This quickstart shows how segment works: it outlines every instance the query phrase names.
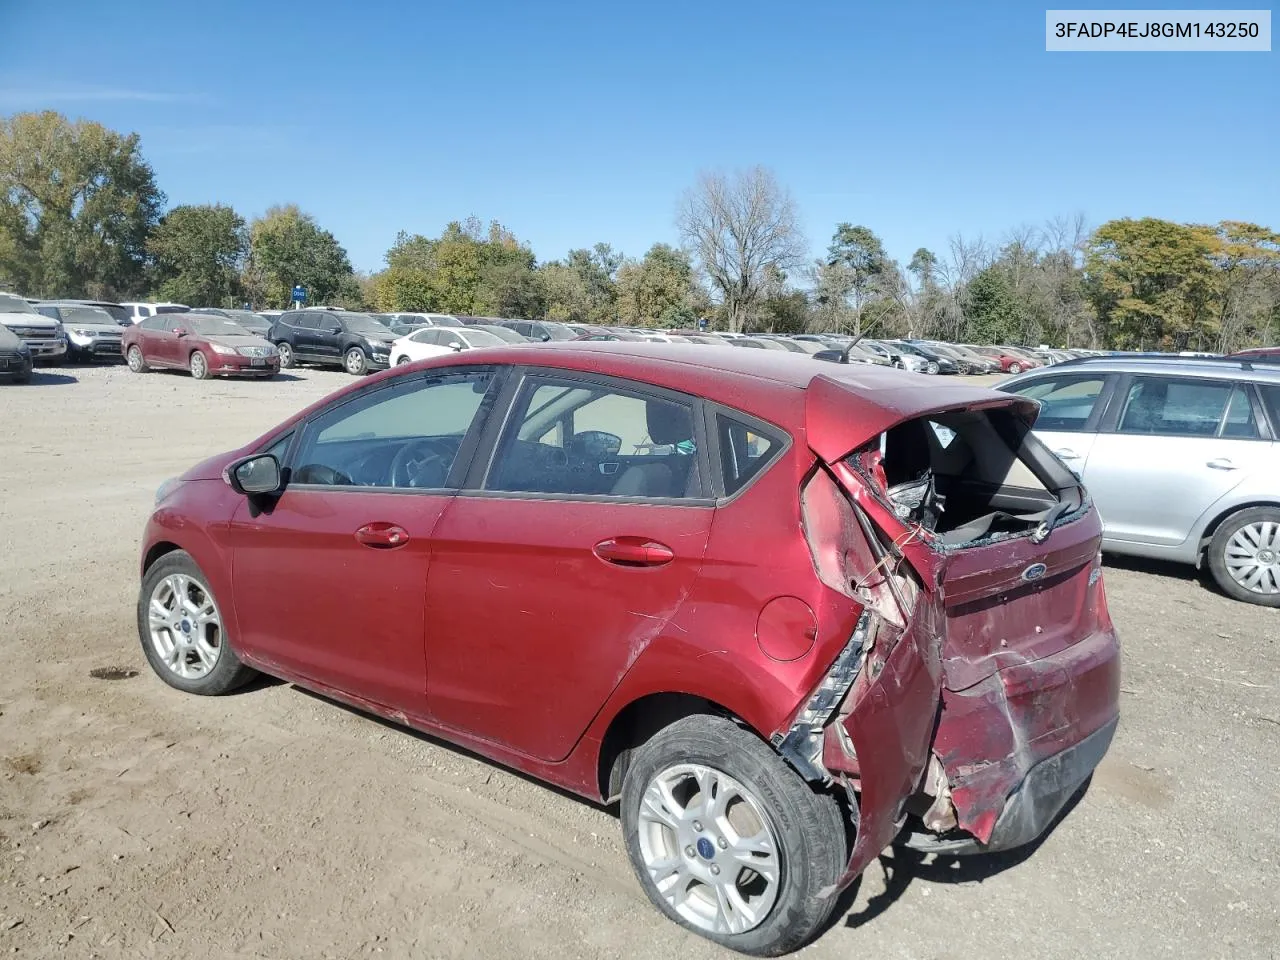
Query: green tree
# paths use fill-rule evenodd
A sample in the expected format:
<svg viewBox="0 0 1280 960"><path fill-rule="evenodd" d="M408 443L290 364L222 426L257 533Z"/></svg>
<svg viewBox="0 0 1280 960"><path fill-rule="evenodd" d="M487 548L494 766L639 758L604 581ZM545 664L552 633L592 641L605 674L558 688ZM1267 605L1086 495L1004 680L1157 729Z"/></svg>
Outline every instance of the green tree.
<svg viewBox="0 0 1280 960"><path fill-rule="evenodd" d="M580 323L604 324L612 322L616 309L617 291L615 276L623 259L607 244L598 242L593 248L571 250L563 262L554 261L543 266L539 270L546 301L546 313L550 319Z"/></svg>
<svg viewBox="0 0 1280 960"><path fill-rule="evenodd" d="M245 221L230 206L217 205L179 206L169 211L151 233L147 248L153 259L154 288L159 298L200 306L236 307L242 299L242 276L249 249L249 235Z"/></svg>
<svg viewBox="0 0 1280 960"><path fill-rule="evenodd" d="M295 205L275 206L250 226L250 260L245 279L255 301L272 308L282 308L290 305L292 287L300 284L307 290L308 300L316 304L341 302L335 305L359 305L362 301L359 284L354 275L347 253L330 232L320 228L312 216L304 213Z"/></svg>
<svg viewBox="0 0 1280 960"><path fill-rule="evenodd" d="M142 291L145 283L146 242L149 231L158 220L165 195L157 188L152 167L142 158L138 134L123 135L92 121L73 121L48 110L0 119L0 276L24 292L45 296L123 298Z"/></svg>
<svg viewBox="0 0 1280 960"><path fill-rule="evenodd" d="M533 271L535 261L532 251L496 220L484 228L476 218L449 223L438 239L402 232L386 255L387 269L373 278L376 302L381 310L426 310L465 315L541 315L542 306L541 288Z"/></svg>
<svg viewBox="0 0 1280 960"><path fill-rule="evenodd" d="M965 330L968 341L982 344L1003 343L1015 343L1020 340L1025 318L1006 271L994 265L979 273L966 287L964 297Z"/></svg>
<svg viewBox="0 0 1280 960"><path fill-rule="evenodd" d="M1114 220L1100 226L1093 236L1085 266L1091 300L1110 341L1117 347L1148 349L1185 349L1190 342L1216 338L1222 278L1212 257L1221 244L1212 227L1185 225L1153 218Z"/></svg>
<svg viewBox="0 0 1280 960"><path fill-rule="evenodd" d="M689 324L708 311L710 306L705 293L697 284L689 257L684 251L662 243L655 243L639 261L627 260L618 268L616 309L619 321L625 325L675 327Z"/></svg>

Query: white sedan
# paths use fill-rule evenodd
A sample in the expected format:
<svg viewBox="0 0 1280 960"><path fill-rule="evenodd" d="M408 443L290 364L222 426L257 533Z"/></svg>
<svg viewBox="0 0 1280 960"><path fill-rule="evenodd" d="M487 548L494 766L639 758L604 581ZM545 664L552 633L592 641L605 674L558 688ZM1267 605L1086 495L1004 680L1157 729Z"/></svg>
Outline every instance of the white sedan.
<svg viewBox="0 0 1280 960"><path fill-rule="evenodd" d="M464 327L425 327L393 342L390 355L390 364L393 366L469 349L505 345L505 341L490 332Z"/></svg>

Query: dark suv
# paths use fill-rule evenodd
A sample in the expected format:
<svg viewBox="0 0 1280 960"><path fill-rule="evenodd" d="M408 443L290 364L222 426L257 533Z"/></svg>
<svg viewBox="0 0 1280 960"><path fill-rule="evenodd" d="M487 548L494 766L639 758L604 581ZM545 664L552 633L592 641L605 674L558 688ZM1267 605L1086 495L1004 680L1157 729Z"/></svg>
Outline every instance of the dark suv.
<svg viewBox="0 0 1280 960"><path fill-rule="evenodd" d="M339 310L306 309L282 313L272 326L267 336L278 348L282 369L303 362L340 366L354 376L389 367L390 346L396 338L395 334L368 314Z"/></svg>

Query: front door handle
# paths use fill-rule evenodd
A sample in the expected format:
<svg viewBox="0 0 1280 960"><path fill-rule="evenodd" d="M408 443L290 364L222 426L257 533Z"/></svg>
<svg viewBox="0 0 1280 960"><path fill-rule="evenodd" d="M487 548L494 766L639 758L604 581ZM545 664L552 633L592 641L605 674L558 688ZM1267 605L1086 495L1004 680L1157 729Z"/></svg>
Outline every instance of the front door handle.
<svg viewBox="0 0 1280 960"><path fill-rule="evenodd" d="M1206 466L1213 469L1227 471L1238 469L1229 458L1217 458L1207 462Z"/></svg>
<svg viewBox="0 0 1280 960"><path fill-rule="evenodd" d="M604 540L596 544L593 550L596 556L607 562L621 566L636 567L653 567L665 565L673 560L675 556L674 552L669 546L641 537L622 536Z"/></svg>
<svg viewBox="0 0 1280 960"><path fill-rule="evenodd" d="M374 522L359 528L355 533L355 539L363 545L376 549L394 549L405 545L409 540L409 536L406 530L397 525L384 522Z"/></svg>
<svg viewBox="0 0 1280 960"><path fill-rule="evenodd" d="M1079 455L1069 448L1064 448L1053 451L1056 456L1063 460L1080 459Z"/></svg>

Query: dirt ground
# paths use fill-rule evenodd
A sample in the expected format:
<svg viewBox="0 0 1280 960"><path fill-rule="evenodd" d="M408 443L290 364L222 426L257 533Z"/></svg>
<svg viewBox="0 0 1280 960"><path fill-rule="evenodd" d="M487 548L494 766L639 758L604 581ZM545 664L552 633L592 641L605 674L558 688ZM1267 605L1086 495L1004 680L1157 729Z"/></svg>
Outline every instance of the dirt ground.
<svg viewBox="0 0 1280 960"><path fill-rule="evenodd" d="M727 954L666 921L650 907L630 873L614 811L585 804L435 741L380 723L287 685L263 682L224 699L197 699L170 689L147 671L134 625L139 537L157 485L208 454L238 445L348 379L344 374L303 370L273 383L196 382L184 375L75 367L40 371L32 387L0 386L0 956L132 958L569 957L709 957ZM1105 579L1124 650L1123 718L1117 741L1080 804L1036 849L996 858L944 859L887 854L869 869L833 926L804 955L819 958L1121 957L1276 958L1280 925L1280 612L1228 601L1186 568L1109 561ZM99 668L137 670L125 679L94 679Z"/></svg>

